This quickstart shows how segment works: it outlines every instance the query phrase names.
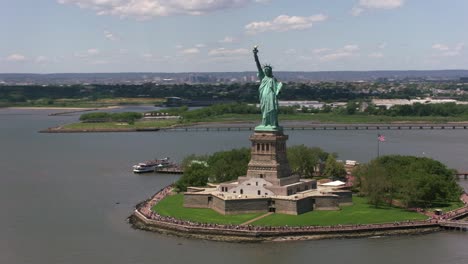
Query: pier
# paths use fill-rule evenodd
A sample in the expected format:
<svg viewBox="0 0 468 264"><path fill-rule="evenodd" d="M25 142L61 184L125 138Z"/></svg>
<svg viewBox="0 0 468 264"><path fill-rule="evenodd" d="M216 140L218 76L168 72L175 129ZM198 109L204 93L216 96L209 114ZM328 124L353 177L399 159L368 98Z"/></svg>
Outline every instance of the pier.
<svg viewBox="0 0 468 264"><path fill-rule="evenodd" d="M170 167L156 168L155 171L156 173L171 174L183 174L184 171L183 170L180 166L173 166L175 167Z"/></svg>
<svg viewBox="0 0 468 264"><path fill-rule="evenodd" d="M440 226L445 229L454 230L464 231L468 231L468 222L462 221L445 221L440 223Z"/></svg>
<svg viewBox="0 0 468 264"><path fill-rule="evenodd" d="M465 171L463 172L460 171L456 173L455 175L458 179L465 178L463 179L468 179L468 171Z"/></svg>

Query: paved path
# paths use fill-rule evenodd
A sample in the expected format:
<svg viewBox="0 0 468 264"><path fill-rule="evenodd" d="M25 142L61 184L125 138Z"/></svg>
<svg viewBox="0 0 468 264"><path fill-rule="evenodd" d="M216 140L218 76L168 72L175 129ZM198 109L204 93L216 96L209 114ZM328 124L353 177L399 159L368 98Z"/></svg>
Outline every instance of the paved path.
<svg viewBox="0 0 468 264"><path fill-rule="evenodd" d="M270 213L267 213L256 218L250 220L241 224L242 225L247 225L258 220L270 215L274 213L272 212L268 212Z"/></svg>

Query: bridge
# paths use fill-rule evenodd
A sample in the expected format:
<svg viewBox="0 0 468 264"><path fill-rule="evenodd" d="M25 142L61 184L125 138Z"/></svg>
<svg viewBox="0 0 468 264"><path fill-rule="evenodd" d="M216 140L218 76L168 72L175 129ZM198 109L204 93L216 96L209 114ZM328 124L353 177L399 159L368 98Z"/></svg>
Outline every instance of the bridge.
<svg viewBox="0 0 468 264"><path fill-rule="evenodd" d="M321 123L319 124L308 124L300 126L284 126L283 129L292 131L297 130L301 131L310 130L421 130L448 129L452 130L459 129L468 129L468 123L437 124L425 123L410 123L388 124L325 124ZM220 126L206 124L208 125L199 125L183 127L164 128L160 131L178 131L182 132L203 131L251 131L255 128L249 124L231 125L226 126L218 125Z"/></svg>

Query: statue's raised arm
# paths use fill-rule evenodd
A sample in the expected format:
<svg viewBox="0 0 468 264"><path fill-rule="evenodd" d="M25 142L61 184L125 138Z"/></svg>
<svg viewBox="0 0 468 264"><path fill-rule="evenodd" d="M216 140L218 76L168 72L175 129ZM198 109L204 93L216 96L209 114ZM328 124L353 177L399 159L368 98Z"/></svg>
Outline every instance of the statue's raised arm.
<svg viewBox="0 0 468 264"><path fill-rule="evenodd" d="M258 54L258 47L256 46L254 46L253 51L254 57L256 64L258 72L259 73L263 73L263 70L259 61Z"/></svg>

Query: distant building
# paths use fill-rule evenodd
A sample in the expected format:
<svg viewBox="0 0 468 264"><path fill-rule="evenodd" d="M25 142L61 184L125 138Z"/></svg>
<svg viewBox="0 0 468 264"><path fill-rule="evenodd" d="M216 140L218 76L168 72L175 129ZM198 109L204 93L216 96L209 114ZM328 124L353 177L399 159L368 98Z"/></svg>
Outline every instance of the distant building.
<svg viewBox="0 0 468 264"><path fill-rule="evenodd" d="M391 108L392 106L399 105L412 105L416 103L425 104L451 103L461 104L464 103L453 99L437 99L427 98L423 99L414 99L410 100L404 99L373 99L371 103L378 107L384 107L387 109Z"/></svg>

